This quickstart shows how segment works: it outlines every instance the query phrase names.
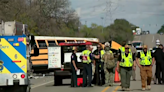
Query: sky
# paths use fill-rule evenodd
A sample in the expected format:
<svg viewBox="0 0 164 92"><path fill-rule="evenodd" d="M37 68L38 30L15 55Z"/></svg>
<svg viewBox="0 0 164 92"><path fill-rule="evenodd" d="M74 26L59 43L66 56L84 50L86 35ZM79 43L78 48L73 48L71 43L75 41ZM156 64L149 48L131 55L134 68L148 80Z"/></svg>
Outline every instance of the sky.
<svg viewBox="0 0 164 92"><path fill-rule="evenodd" d="M140 27L144 30L148 30L152 33L156 33L164 23L164 0L70 0L71 4L71 8L75 9L76 11L76 12L80 18L81 23L83 24L87 24L87 26L91 26L92 23L97 23L95 24L106 26L111 24L116 19L125 19L127 20L131 23Z"/></svg>

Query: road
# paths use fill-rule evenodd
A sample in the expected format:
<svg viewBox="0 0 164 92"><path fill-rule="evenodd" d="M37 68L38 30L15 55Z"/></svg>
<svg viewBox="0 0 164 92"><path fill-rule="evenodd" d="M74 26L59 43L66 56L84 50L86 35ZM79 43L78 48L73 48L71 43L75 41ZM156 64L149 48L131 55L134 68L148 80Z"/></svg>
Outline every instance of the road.
<svg viewBox="0 0 164 92"><path fill-rule="evenodd" d="M149 48L152 48L156 46L156 40L159 39L163 45L164 43L164 35L156 34L150 34L146 35L142 35L136 36L134 37L134 41L141 41L145 44L148 45Z"/></svg>
<svg viewBox="0 0 164 92"><path fill-rule="evenodd" d="M68 85L70 85L70 79L67 79L63 80L64 85L60 86L53 86L53 76L47 76L45 77L36 79L32 79L31 82L32 91L30 92L67 92L65 91L70 92L78 92L76 91L81 92L121 92L121 89L119 85L121 84L117 83L116 82L115 86L111 87L107 87L95 86L92 88L72 88ZM141 88L140 73L139 68L137 68L136 73L136 77L137 81L131 81L131 88L133 92L141 92ZM152 80L152 90L148 92L156 92L154 91L158 90L158 92L163 92L164 88L163 89L163 85L154 85L153 82ZM154 65L153 70L153 74L155 69L155 67Z"/></svg>

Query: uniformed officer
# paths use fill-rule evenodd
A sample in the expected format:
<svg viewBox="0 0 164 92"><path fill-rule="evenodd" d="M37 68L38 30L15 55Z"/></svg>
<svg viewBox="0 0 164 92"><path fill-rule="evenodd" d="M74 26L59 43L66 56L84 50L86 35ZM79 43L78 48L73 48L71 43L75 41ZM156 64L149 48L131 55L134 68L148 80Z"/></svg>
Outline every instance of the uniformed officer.
<svg viewBox="0 0 164 92"><path fill-rule="evenodd" d="M93 47L91 45L87 45L86 47L87 49L83 51L81 57L83 64L83 87L89 86L87 87L92 87L91 83L92 79L92 64L91 64L93 59L91 51L93 50ZM88 78L88 85L87 82L87 76Z"/></svg>
<svg viewBox="0 0 164 92"><path fill-rule="evenodd" d="M122 90L124 91L125 90L129 91L130 89L130 80L132 73L132 68L133 68L137 67L135 66L135 62L133 62L135 59L135 55L132 54L132 52L130 52L129 47L130 46L126 45L125 45L124 49L125 47L125 51L123 54L122 52L118 59L117 66L117 70L118 72L120 68L121 82Z"/></svg>
<svg viewBox="0 0 164 92"><path fill-rule="evenodd" d="M152 67L154 64L155 60L153 55L150 50L149 51L147 45L144 45L143 48L144 49L140 52L138 52L137 59L137 65L138 65L140 69L140 73L142 86L142 88L143 92L146 88L146 85L149 91L151 89L151 88L150 84L151 86L152 74ZM139 60L140 58L140 62ZM147 85L146 84L147 81Z"/></svg>
<svg viewBox="0 0 164 92"><path fill-rule="evenodd" d="M77 87L77 76L76 71L78 70L77 65L77 57L76 53L77 51L77 47L73 47L72 51L73 49L72 53L71 58L71 69L72 73L71 80L71 87Z"/></svg>

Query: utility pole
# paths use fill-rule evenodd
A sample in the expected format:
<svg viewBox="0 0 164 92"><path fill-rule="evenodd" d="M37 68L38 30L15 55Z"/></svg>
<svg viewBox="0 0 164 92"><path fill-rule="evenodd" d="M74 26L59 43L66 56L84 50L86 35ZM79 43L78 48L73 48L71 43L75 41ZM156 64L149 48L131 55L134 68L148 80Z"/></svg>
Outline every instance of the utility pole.
<svg viewBox="0 0 164 92"><path fill-rule="evenodd" d="M103 32L103 21L104 17L101 17L102 21L102 34Z"/></svg>

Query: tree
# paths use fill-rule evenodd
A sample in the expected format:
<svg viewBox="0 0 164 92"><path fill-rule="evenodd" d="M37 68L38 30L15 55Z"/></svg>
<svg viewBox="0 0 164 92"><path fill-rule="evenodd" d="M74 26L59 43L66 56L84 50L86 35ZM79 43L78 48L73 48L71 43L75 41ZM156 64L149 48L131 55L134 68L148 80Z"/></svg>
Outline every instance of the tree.
<svg viewBox="0 0 164 92"><path fill-rule="evenodd" d="M162 27L156 32L159 33L164 33L164 25L160 26Z"/></svg>

